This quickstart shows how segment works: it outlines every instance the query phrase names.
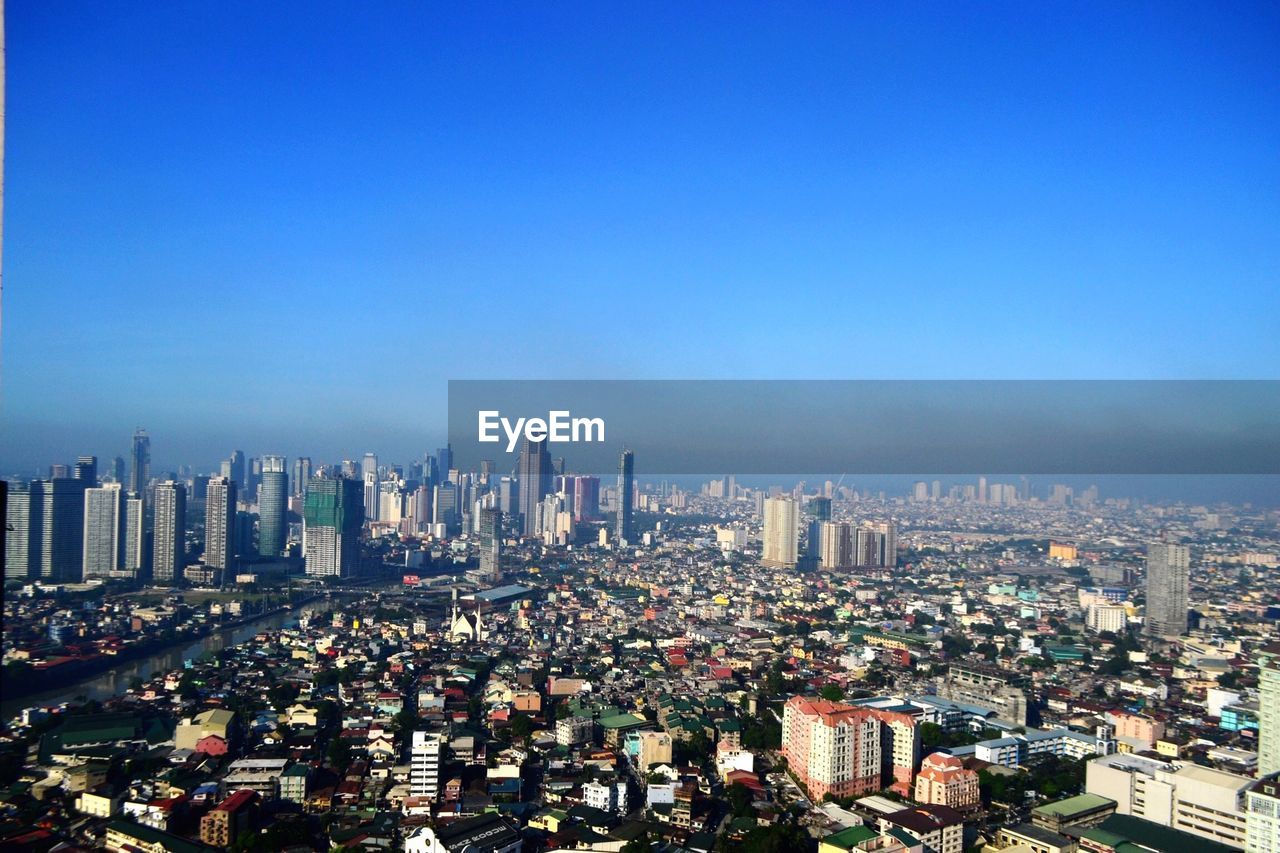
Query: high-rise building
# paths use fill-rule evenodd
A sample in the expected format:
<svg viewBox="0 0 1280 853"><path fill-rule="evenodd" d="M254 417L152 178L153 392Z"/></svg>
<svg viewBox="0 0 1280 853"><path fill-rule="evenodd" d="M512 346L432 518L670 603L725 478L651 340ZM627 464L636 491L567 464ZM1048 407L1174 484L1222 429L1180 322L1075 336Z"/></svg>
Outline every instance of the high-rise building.
<svg viewBox="0 0 1280 853"><path fill-rule="evenodd" d="M1258 773L1259 777L1280 773L1280 643L1274 643L1260 649L1257 653L1257 661L1259 669L1259 728L1258 751Z"/></svg>
<svg viewBox="0 0 1280 853"><path fill-rule="evenodd" d="M521 530L524 536L537 536L538 508L550 489L552 479L551 460L545 441L533 441L524 437L518 464L518 481L519 503L518 509L521 519Z"/></svg>
<svg viewBox="0 0 1280 853"><path fill-rule="evenodd" d="M245 453L241 450L233 450L228 460L229 464L229 471L227 475L237 484L238 490L251 500L253 495L250 489Z"/></svg>
<svg viewBox="0 0 1280 853"><path fill-rule="evenodd" d="M269 455L262 457L262 470L258 504L259 518L258 551L262 557L279 557L287 544L288 477L285 456Z"/></svg>
<svg viewBox="0 0 1280 853"><path fill-rule="evenodd" d="M599 497L600 483L599 478L592 476L577 476L573 478L573 504L574 520L578 522L591 522L599 519Z"/></svg>
<svg viewBox="0 0 1280 853"><path fill-rule="evenodd" d="M134 432L132 441L129 491L145 496L150 477L150 443L149 434L144 430L139 428Z"/></svg>
<svg viewBox="0 0 1280 853"><path fill-rule="evenodd" d="M171 480L165 480L156 485L154 497L153 557L152 579L155 583L165 585L178 585L182 582L185 563L185 539L186 489L185 484Z"/></svg>
<svg viewBox="0 0 1280 853"><path fill-rule="evenodd" d="M40 551L42 525L41 514L43 505L38 483L24 482L14 482L10 484L6 498L5 523L5 558L4 581L27 580L38 575L41 562Z"/></svg>
<svg viewBox="0 0 1280 853"><path fill-rule="evenodd" d="M771 497L765 501L762 564L775 567L788 567L795 566L798 560L798 511L796 501L790 497Z"/></svg>
<svg viewBox="0 0 1280 853"><path fill-rule="evenodd" d="M806 546L806 556L815 559L821 558L821 532L823 524L830 521L832 517L832 500L827 497L816 497L809 500L806 509L810 519L807 527Z"/></svg>
<svg viewBox="0 0 1280 853"><path fill-rule="evenodd" d="M457 486L450 482L444 481L434 487L432 499L432 524L443 524L451 532L458 522L459 494Z"/></svg>
<svg viewBox="0 0 1280 853"><path fill-rule="evenodd" d="M141 576L145 563L145 506L143 498L136 493L128 492L125 498L124 540L121 571L136 579Z"/></svg>
<svg viewBox="0 0 1280 853"><path fill-rule="evenodd" d="M1246 853L1280 853L1280 776L1262 774L1261 778L1246 791L1246 835L1244 849Z"/></svg>
<svg viewBox="0 0 1280 853"><path fill-rule="evenodd" d="M479 540L480 548L480 572L495 583L500 582L502 576L501 561L502 535L502 514L499 508L483 508L480 512Z"/></svg>
<svg viewBox="0 0 1280 853"><path fill-rule="evenodd" d="M224 570L233 569L237 552L235 543L237 486L233 480L222 476L209 479L206 502L204 564L209 567Z"/></svg>
<svg viewBox="0 0 1280 853"><path fill-rule="evenodd" d="M84 493L83 561L83 575L86 579L92 577L111 577L123 569L126 511L125 493L120 483L108 483L99 488L87 488Z"/></svg>
<svg viewBox="0 0 1280 853"><path fill-rule="evenodd" d="M502 476L498 485L498 507L507 516L519 515L519 499L518 480L508 476Z"/></svg>
<svg viewBox="0 0 1280 853"><path fill-rule="evenodd" d="M306 485L312 477L312 462L310 457L301 456L296 458L293 467L293 494L297 497L304 497Z"/></svg>
<svg viewBox="0 0 1280 853"><path fill-rule="evenodd" d="M1147 549L1146 584L1146 634L1157 637L1176 637L1186 634L1188 626L1189 546L1166 542L1150 543Z"/></svg>
<svg viewBox="0 0 1280 853"><path fill-rule="evenodd" d="M871 522L861 526L854 532L854 565L865 567L892 567L897 563L896 525L892 522Z"/></svg>
<svg viewBox="0 0 1280 853"><path fill-rule="evenodd" d="M303 550L307 575L348 577L357 573L360 557L359 538L364 516L362 483L356 479L316 477L308 484L304 505Z"/></svg>
<svg viewBox="0 0 1280 853"><path fill-rule="evenodd" d="M410 795L414 797L425 797L437 802L440 796L440 772L445 739L443 735L435 732L416 731L412 734L410 757Z"/></svg>
<svg viewBox="0 0 1280 853"><path fill-rule="evenodd" d="M807 788L811 797L820 802L828 793L835 797L861 796L881 790L881 744L880 721L872 711L841 703L795 696L785 704L782 727L782 754L788 759L788 767Z"/></svg>
<svg viewBox="0 0 1280 853"><path fill-rule="evenodd" d="M93 486L97 484L97 457L92 455L80 455L74 469L73 476L75 479L82 480Z"/></svg>
<svg viewBox="0 0 1280 853"><path fill-rule="evenodd" d="M453 468L453 454L450 444L436 450L435 461L437 475L440 480L444 480L449 477L449 473Z"/></svg>
<svg viewBox="0 0 1280 853"><path fill-rule="evenodd" d="M634 455L631 450L625 449L620 453L617 485L618 493L618 509L615 521L615 537L620 545L633 544L636 540L634 529Z"/></svg>
<svg viewBox="0 0 1280 853"><path fill-rule="evenodd" d="M56 478L38 483L41 503L40 560L38 576L48 581L79 582L83 577L83 557L84 515L86 482L68 478ZM38 484L32 483L34 490Z"/></svg>
<svg viewBox="0 0 1280 853"><path fill-rule="evenodd" d="M848 523L830 521L820 522L819 541L819 554L821 569L845 569L853 566L853 530Z"/></svg>
<svg viewBox="0 0 1280 853"><path fill-rule="evenodd" d="M112 481L120 483L124 485L126 481L126 466L123 457L119 456L115 456L112 461L110 474Z"/></svg>

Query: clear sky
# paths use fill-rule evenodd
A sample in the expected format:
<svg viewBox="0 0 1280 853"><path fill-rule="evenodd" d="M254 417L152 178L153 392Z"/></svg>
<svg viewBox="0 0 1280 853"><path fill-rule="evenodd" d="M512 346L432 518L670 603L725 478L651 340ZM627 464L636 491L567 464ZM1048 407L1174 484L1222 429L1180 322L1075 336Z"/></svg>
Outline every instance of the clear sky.
<svg viewBox="0 0 1280 853"><path fill-rule="evenodd" d="M569 377L686 378L1150 378L1275 377L1280 359L1280 5L1237 3L792 4L113 2L77 4L9 0L1 471L25 471L82 453L124 454L134 426L150 428L156 466L209 465L233 448L331 458L372 451L404 461L442 440L447 378Z"/></svg>

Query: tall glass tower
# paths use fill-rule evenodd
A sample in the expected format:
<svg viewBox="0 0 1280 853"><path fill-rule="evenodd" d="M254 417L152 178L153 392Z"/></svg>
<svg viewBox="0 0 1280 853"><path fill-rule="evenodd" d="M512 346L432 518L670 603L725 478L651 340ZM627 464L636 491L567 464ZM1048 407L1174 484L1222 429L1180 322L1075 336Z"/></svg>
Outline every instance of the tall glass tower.
<svg viewBox="0 0 1280 853"><path fill-rule="evenodd" d="M615 537L620 544L634 543L634 453L628 449L624 449L620 456L617 486L619 494L617 516L615 522Z"/></svg>
<svg viewBox="0 0 1280 853"><path fill-rule="evenodd" d="M258 552L265 557L278 557L285 548L288 530L287 522L288 480L285 456L262 456L262 478L259 493L259 521Z"/></svg>
<svg viewBox="0 0 1280 853"><path fill-rule="evenodd" d="M147 485L150 479L150 441L148 432L140 428L133 433L130 477L128 490L141 495L145 494Z"/></svg>

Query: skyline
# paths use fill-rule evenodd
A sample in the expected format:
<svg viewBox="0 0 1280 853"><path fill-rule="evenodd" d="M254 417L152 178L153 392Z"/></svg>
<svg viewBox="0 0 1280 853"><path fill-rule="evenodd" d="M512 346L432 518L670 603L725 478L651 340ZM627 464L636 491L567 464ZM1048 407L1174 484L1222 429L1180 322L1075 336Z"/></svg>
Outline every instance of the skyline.
<svg viewBox="0 0 1280 853"><path fill-rule="evenodd" d="M870 9L754 10L752 16L596 9L352 12L333 7L300 17L295 7L98 5L71 18L41 4L8 4L7 247L1 468L22 470L87 451L121 453L135 425L165 437L176 458L214 459L235 447L359 454L368 446L402 459L443 443L445 380L470 377L907 378L1232 378L1273 376L1280 350L1267 320L1277 312L1280 73L1269 59L1280 17L1272 7L1061 10L1000 7L984 15L934 6L885 14Z"/></svg>

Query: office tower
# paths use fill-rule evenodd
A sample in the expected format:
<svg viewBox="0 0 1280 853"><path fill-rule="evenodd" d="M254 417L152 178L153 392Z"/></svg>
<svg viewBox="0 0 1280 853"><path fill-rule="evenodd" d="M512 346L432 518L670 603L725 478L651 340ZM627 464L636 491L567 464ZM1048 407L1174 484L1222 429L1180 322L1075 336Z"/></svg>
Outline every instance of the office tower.
<svg viewBox="0 0 1280 853"><path fill-rule="evenodd" d="M341 466L341 477L351 479L359 479L359 467L356 460L348 459L343 459Z"/></svg>
<svg viewBox="0 0 1280 853"><path fill-rule="evenodd" d="M841 569L853 567L853 531L849 524L840 522L826 521L820 523L819 542L819 552L820 564L823 569Z"/></svg>
<svg viewBox="0 0 1280 853"><path fill-rule="evenodd" d="M136 429L133 435L131 454L131 464L129 484L129 491L145 496L150 477L150 441L148 433L142 429Z"/></svg>
<svg viewBox="0 0 1280 853"><path fill-rule="evenodd" d="M310 480L312 476L312 463L310 457L297 457L293 466L293 479L294 495L298 497L304 496L306 485Z"/></svg>
<svg viewBox="0 0 1280 853"><path fill-rule="evenodd" d="M454 467L452 450L450 445L446 445L445 447L437 449L435 456L436 469L439 480L443 480L448 478L450 472Z"/></svg>
<svg viewBox="0 0 1280 853"><path fill-rule="evenodd" d="M1189 546L1166 542L1148 544L1146 567L1146 634L1156 637L1176 637L1186 634L1188 625Z"/></svg>
<svg viewBox="0 0 1280 853"><path fill-rule="evenodd" d="M38 483L41 504L40 559L38 574L41 579L56 582L80 582L83 577L83 548L85 493L87 483L69 478L58 478ZM38 484L32 483L34 491Z"/></svg>
<svg viewBox="0 0 1280 853"><path fill-rule="evenodd" d="M451 532L458 521L459 494L457 485L449 482L442 482L434 487L432 502L432 523L437 524L444 524Z"/></svg>
<svg viewBox="0 0 1280 853"><path fill-rule="evenodd" d="M830 498L824 497L816 497L809 500L806 510L810 517L810 521L807 528L806 545L806 556L816 559L820 557L821 549L821 533L822 525L832 519L832 502Z"/></svg>
<svg viewBox="0 0 1280 853"><path fill-rule="evenodd" d="M83 455L78 458L73 475L75 479L82 480L93 486L97 484L97 457L90 455Z"/></svg>
<svg viewBox="0 0 1280 853"><path fill-rule="evenodd" d="M379 506L378 517L379 521L388 524L398 525L404 516L404 495L396 480L386 480L381 482L379 490Z"/></svg>
<svg viewBox="0 0 1280 853"><path fill-rule="evenodd" d="M121 570L136 579L141 575L145 562L145 506L143 498L136 493L128 492L124 501L124 537Z"/></svg>
<svg viewBox="0 0 1280 853"><path fill-rule="evenodd" d="M182 582L185 563L185 540L186 488L184 484L171 480L166 480L157 484L154 495L153 562L152 578L155 583L163 585L178 585Z"/></svg>
<svg viewBox="0 0 1280 853"><path fill-rule="evenodd" d="M372 452L366 452L361 460L360 469L360 473L362 478L366 477L372 474L376 481L378 472L378 458L376 454Z"/></svg>
<svg viewBox="0 0 1280 853"><path fill-rule="evenodd" d="M424 483L419 485L414 494L413 516L414 530L419 533L423 532L433 519L433 489Z"/></svg>
<svg viewBox="0 0 1280 853"><path fill-rule="evenodd" d="M936 479L932 481L930 489L930 499L935 502L940 501L942 492L941 489L941 482Z"/></svg>
<svg viewBox="0 0 1280 853"><path fill-rule="evenodd" d="M359 538L364 516L362 483L356 480L347 478L316 478L308 484L304 505L303 549L307 575L348 577L357 573L360 557Z"/></svg>
<svg viewBox="0 0 1280 853"><path fill-rule="evenodd" d="M235 517L235 529L234 540L236 552L236 563L240 564L254 559L258 556L255 539L255 517L251 512L237 510Z"/></svg>
<svg viewBox="0 0 1280 853"><path fill-rule="evenodd" d="M976 500L980 503L987 503L987 481L985 476L982 477L979 477L976 496Z"/></svg>
<svg viewBox="0 0 1280 853"><path fill-rule="evenodd" d="M519 503L518 482L514 477L502 476L498 485L498 505L505 516L518 516Z"/></svg>
<svg viewBox="0 0 1280 853"><path fill-rule="evenodd" d="M43 528L41 517L42 503L40 492L35 483L25 482L13 482L9 486L6 498L5 521L5 558L4 581L27 580L38 574L40 563L40 533Z"/></svg>
<svg viewBox="0 0 1280 853"><path fill-rule="evenodd" d="M501 582L502 512L496 508L484 508L480 510L479 532L480 554L480 573L495 583Z"/></svg>
<svg viewBox="0 0 1280 853"><path fill-rule="evenodd" d="M615 537L619 544L631 544L635 542L634 523L634 453L628 449L624 449L620 456L617 486L619 495L617 515L615 521Z"/></svg>
<svg viewBox="0 0 1280 853"><path fill-rule="evenodd" d="M258 494L260 486L263 467L262 457L253 457L248 463L246 490L246 498L255 503L258 499Z"/></svg>
<svg viewBox="0 0 1280 853"><path fill-rule="evenodd" d="M70 467L64 464L59 463L55 463L50 466L50 479L66 479L71 478L72 474Z"/></svg>
<svg viewBox="0 0 1280 853"><path fill-rule="evenodd" d="M287 544L288 527L287 520L288 496L288 477L285 457L270 455L261 458L262 470L258 504L259 510L258 550L261 557L279 557Z"/></svg>
<svg viewBox="0 0 1280 853"><path fill-rule="evenodd" d="M775 567L791 567L796 565L798 558L798 513L796 501L790 497L771 497L765 501L762 564Z"/></svg>
<svg viewBox="0 0 1280 853"><path fill-rule="evenodd" d="M1257 650L1257 660L1259 671L1259 719L1258 776L1266 776L1280 772L1280 643L1274 643Z"/></svg>
<svg viewBox="0 0 1280 853"><path fill-rule="evenodd" d="M371 521L379 521L379 508L378 499L379 485L376 472L363 472L362 477L363 503L364 503L366 520Z"/></svg>
<svg viewBox="0 0 1280 853"><path fill-rule="evenodd" d="M113 481L124 485L126 476L126 467L123 457L115 456L112 461L111 466L111 471L110 476Z"/></svg>
<svg viewBox="0 0 1280 853"><path fill-rule="evenodd" d="M86 579L92 577L110 577L121 570L123 562L126 513L125 496L122 485L118 483L109 483L99 488L86 488L84 494L83 562L83 575Z"/></svg>
<svg viewBox="0 0 1280 853"><path fill-rule="evenodd" d="M574 479L574 491L573 508L575 520L581 522L595 521L599 519L599 495L600 483L599 478L592 476L578 476Z"/></svg>
<svg viewBox="0 0 1280 853"><path fill-rule="evenodd" d="M229 459L223 459L219 465L219 476L226 479L234 481L233 468L232 461Z"/></svg>
<svg viewBox="0 0 1280 853"><path fill-rule="evenodd" d="M252 493L248 492L250 484L248 477L248 471L245 452L241 450L233 450L228 460L229 464L229 477L237 483L238 492L245 493L246 497L252 498Z"/></svg>
<svg viewBox="0 0 1280 853"><path fill-rule="evenodd" d="M440 772L442 756L445 739L443 735L435 732L415 731L412 735L410 759L410 795L414 797L425 797L435 801L439 799L440 791Z"/></svg>
<svg viewBox="0 0 1280 853"><path fill-rule="evenodd" d="M209 480L206 503L204 564L209 567L224 570L234 567L235 553L237 486L233 480L220 476Z"/></svg>
<svg viewBox="0 0 1280 853"><path fill-rule="evenodd" d="M550 490L551 480L551 460L545 441L535 442L527 438L523 438L518 465L518 488L519 502L518 511L521 517L520 528L524 536L537 536L538 507Z"/></svg>

